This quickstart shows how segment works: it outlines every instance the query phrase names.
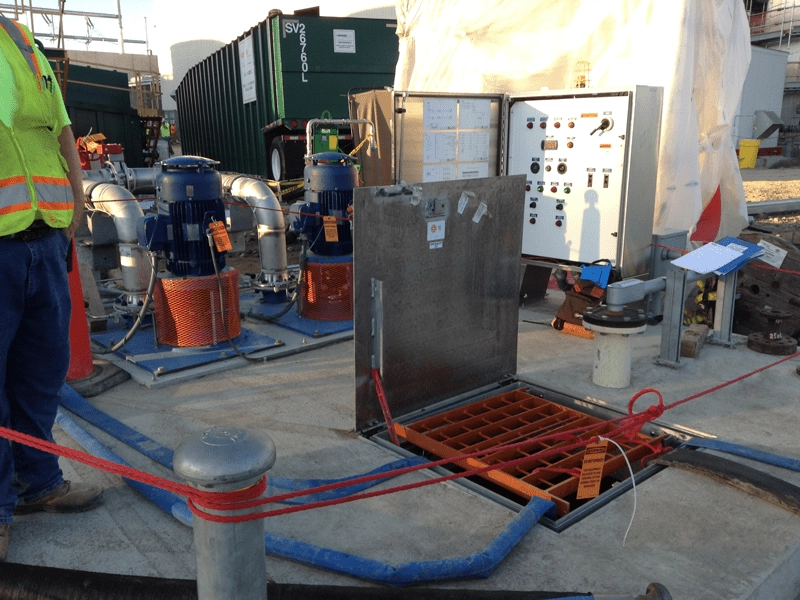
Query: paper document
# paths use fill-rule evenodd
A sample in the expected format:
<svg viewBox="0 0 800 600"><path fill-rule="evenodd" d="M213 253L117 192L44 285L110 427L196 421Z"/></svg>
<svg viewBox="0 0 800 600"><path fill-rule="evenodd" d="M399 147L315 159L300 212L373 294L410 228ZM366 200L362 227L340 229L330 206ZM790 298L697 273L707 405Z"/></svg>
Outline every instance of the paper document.
<svg viewBox="0 0 800 600"><path fill-rule="evenodd" d="M742 253L733 248L724 246L711 242L672 261L673 265L702 274L710 273L719 269L738 258L741 257Z"/></svg>

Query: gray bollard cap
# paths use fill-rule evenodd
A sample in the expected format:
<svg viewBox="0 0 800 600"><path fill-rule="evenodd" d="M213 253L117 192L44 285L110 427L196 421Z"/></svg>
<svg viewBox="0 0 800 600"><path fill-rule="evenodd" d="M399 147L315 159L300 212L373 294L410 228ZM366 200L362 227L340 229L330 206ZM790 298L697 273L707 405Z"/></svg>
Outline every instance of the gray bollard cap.
<svg viewBox="0 0 800 600"><path fill-rule="evenodd" d="M173 462L173 471L193 485L205 488L236 489L237 485L246 486L254 483L273 466L276 458L276 448L270 437L264 431L235 427L215 426L181 443L174 453Z"/></svg>

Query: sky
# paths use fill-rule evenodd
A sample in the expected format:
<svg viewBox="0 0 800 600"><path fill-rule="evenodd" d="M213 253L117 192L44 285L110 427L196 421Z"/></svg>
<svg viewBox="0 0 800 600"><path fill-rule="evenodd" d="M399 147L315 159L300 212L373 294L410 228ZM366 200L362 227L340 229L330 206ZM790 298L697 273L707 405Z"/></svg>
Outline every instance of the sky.
<svg viewBox="0 0 800 600"><path fill-rule="evenodd" d="M193 39L216 39L226 44L265 19L270 9L277 8L288 14L297 9L319 5L321 16L346 16L355 12L381 6L394 6L394 0L273 0L263 3L257 0L116 0L66 0L65 7L66 11L77 11L116 15L118 1L122 15L124 38L128 40L139 40L146 43L125 43L125 53L145 54L147 49L159 57L159 68L164 75L172 72L169 48L172 44ZM92 36L119 39L119 23L116 19L91 17ZM67 49L119 52L119 44L92 41L88 46L82 41L66 41ZM72 16L64 19L65 34L86 35L89 26L84 17ZM34 25L37 36L48 46L46 33L52 29L39 15ZM58 0L32 0L36 8L58 8Z"/></svg>

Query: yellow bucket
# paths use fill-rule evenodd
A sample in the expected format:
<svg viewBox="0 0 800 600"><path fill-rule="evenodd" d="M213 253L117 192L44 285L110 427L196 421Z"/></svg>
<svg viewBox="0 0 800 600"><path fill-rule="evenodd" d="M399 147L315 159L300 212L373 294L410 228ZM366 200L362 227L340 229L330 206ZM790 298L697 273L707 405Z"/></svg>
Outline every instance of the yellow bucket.
<svg viewBox="0 0 800 600"><path fill-rule="evenodd" d="M758 152L760 145L760 140L741 140L739 144L739 165L740 169L749 168L755 168L757 162Z"/></svg>

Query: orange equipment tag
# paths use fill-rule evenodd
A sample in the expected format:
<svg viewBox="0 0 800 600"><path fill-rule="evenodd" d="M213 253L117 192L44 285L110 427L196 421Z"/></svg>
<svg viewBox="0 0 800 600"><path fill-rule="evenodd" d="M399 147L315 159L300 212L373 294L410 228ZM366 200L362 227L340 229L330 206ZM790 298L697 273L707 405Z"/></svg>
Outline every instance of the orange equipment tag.
<svg viewBox="0 0 800 600"><path fill-rule="evenodd" d="M224 223L220 221L210 221L209 226L216 249L219 252L226 252L232 250L232 246Z"/></svg>
<svg viewBox="0 0 800 600"><path fill-rule="evenodd" d="M608 442L603 441L598 443L588 445L585 450L580 479L578 484L577 499L590 499L599 496Z"/></svg>
<svg viewBox="0 0 800 600"><path fill-rule="evenodd" d="M323 216L324 233L326 242L339 242L338 234L337 223L336 217L332 216Z"/></svg>

